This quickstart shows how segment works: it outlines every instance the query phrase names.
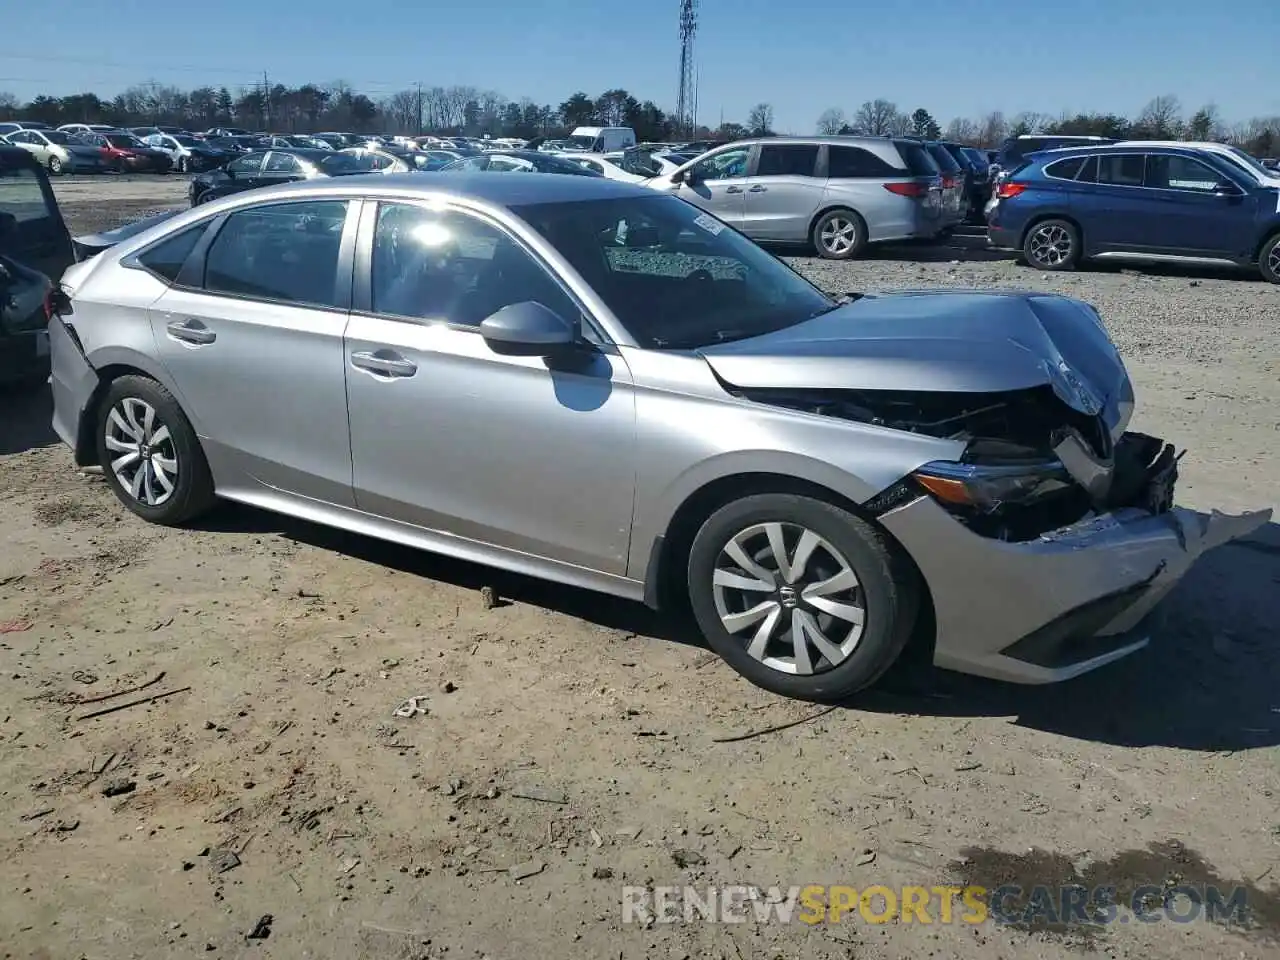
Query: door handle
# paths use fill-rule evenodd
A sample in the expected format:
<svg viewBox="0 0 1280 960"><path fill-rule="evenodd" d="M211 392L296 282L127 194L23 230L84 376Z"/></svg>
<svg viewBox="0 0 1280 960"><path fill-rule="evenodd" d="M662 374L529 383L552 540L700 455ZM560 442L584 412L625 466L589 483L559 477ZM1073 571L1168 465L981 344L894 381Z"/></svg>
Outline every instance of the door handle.
<svg viewBox="0 0 1280 960"><path fill-rule="evenodd" d="M738 194L743 192L741 187L734 186L726 187L726 193L733 194Z"/></svg>
<svg viewBox="0 0 1280 960"><path fill-rule="evenodd" d="M195 320L171 321L166 327L168 333L173 339L197 345L212 344L216 339L216 333Z"/></svg>
<svg viewBox="0 0 1280 960"><path fill-rule="evenodd" d="M360 351L351 354L351 361L353 366L370 372L389 377L410 377L416 374L418 368L416 364L398 354L387 351L372 352L368 351Z"/></svg>
<svg viewBox="0 0 1280 960"><path fill-rule="evenodd" d="M756 193L767 192L767 187L759 185L753 185L748 191L752 193Z"/></svg>

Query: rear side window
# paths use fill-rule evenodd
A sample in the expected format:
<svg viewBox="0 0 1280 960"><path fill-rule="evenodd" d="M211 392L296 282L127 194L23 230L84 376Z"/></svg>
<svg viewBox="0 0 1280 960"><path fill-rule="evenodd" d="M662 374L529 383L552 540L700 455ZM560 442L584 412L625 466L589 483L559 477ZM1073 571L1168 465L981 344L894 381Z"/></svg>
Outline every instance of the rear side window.
<svg viewBox="0 0 1280 960"><path fill-rule="evenodd" d="M1130 154L1128 155L1111 155L1098 157L1098 165L1097 182L1101 184L1128 186L1144 186L1144 176L1145 156L1141 154Z"/></svg>
<svg viewBox="0 0 1280 960"><path fill-rule="evenodd" d="M175 282L183 266L203 234L208 225L206 221L182 231L150 248L136 258L138 263L153 274L169 283Z"/></svg>
<svg viewBox="0 0 1280 960"><path fill-rule="evenodd" d="M956 160L946 148L940 144L930 144L927 148L930 155L943 173L955 173L960 170L960 166Z"/></svg>
<svg viewBox="0 0 1280 960"><path fill-rule="evenodd" d="M941 173L940 168L923 145L916 141L894 141L898 151L911 175L935 177Z"/></svg>
<svg viewBox="0 0 1280 960"><path fill-rule="evenodd" d="M0 214L10 214L21 224L50 217L51 207L45 195L39 175L29 168L0 166Z"/></svg>
<svg viewBox="0 0 1280 960"><path fill-rule="evenodd" d="M901 175L901 171L896 169L874 153L860 147L844 146L833 146L829 148L828 165L828 177L835 179L878 178L887 178Z"/></svg>
<svg viewBox="0 0 1280 960"><path fill-rule="evenodd" d="M783 175L813 177L820 147L815 144L791 144L789 145L766 145L761 148L757 172L759 176L778 176Z"/></svg>
<svg viewBox="0 0 1280 960"><path fill-rule="evenodd" d="M204 290L211 292L323 307L339 307L336 294L338 261L347 206L345 201L313 201L297 203L264 205L241 210L229 215L209 249L205 264Z"/></svg>
<svg viewBox="0 0 1280 960"><path fill-rule="evenodd" d="M1055 161L1047 165L1044 170L1045 175L1053 178L1067 180L1075 180L1086 162L1088 158L1076 157Z"/></svg>

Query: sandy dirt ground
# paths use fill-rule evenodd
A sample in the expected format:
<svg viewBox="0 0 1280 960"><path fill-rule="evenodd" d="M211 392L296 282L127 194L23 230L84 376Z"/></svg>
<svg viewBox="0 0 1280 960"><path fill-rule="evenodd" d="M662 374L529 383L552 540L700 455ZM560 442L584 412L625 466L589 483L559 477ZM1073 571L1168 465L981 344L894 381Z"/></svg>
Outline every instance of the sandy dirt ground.
<svg viewBox="0 0 1280 960"><path fill-rule="evenodd" d="M100 478L80 474L49 428L49 399L44 392L0 395L0 957L674 958L1064 958L1086 953L1133 958L1280 957L1280 528L1274 525L1205 557L1168 602L1167 628L1149 650L1093 675L1053 688L1020 688L928 671L898 677L853 705L824 713L753 689L706 651L687 624L659 621L642 608L229 505L188 530L149 527L122 509ZM1098 303L1129 360L1140 400L1135 425L1187 447L1179 498L1186 506L1235 510L1276 505L1280 493L1280 290L1233 275L1102 271L1044 278L961 239L952 247L883 252L855 265L794 261L826 288L1001 284L1057 290ZM855 911L840 923L624 922L623 887L832 884L889 886L1114 885L1125 900L1138 886L1243 889L1251 923L1139 921L1124 911L1108 926L943 922L937 899L921 916L875 924ZM182 180L58 184L74 230L99 229L182 200ZM1181 916L1196 912L1185 890L1169 902ZM424 712L392 716L412 696ZM156 697L94 718L95 711Z"/></svg>

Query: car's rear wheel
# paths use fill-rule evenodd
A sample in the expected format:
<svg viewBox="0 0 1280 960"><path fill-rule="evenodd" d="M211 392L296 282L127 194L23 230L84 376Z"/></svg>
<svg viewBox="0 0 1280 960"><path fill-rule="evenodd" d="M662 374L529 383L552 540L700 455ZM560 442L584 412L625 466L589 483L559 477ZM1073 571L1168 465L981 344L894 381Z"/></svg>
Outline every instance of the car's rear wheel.
<svg viewBox="0 0 1280 960"><path fill-rule="evenodd" d="M1024 257L1030 265L1040 270L1057 271L1074 269L1080 260L1081 248L1079 233L1073 224L1065 220L1051 219L1034 224L1027 232L1023 248Z"/></svg>
<svg viewBox="0 0 1280 960"><path fill-rule="evenodd" d="M712 513L695 536L688 561L688 592L694 615L709 644L734 669L755 684L782 695L821 702L840 702L876 681L890 667L905 646L915 622L918 591L917 574L882 532L858 516L825 501L791 494L761 494L735 501Z"/></svg>
<svg viewBox="0 0 1280 960"><path fill-rule="evenodd" d="M867 228L861 216L853 211L845 209L836 209L823 214L815 223L811 232L811 238L813 245L822 258L841 260L850 259L860 255L867 244Z"/></svg>
<svg viewBox="0 0 1280 960"><path fill-rule="evenodd" d="M178 172L184 174L188 172L189 168L189 159L185 156L181 156L178 161L177 168Z"/></svg>
<svg viewBox="0 0 1280 960"><path fill-rule="evenodd" d="M50 156L48 163L48 170L50 174L55 176L63 174L64 169L64 165L62 160L56 156Z"/></svg>
<svg viewBox="0 0 1280 960"><path fill-rule="evenodd" d="M143 376L127 375L111 382L98 408L97 449L104 476L115 494L128 509L150 522L177 526L207 510L215 500L211 474L194 430L172 394L162 384Z"/></svg>
<svg viewBox="0 0 1280 960"><path fill-rule="evenodd" d="M1280 232L1268 240L1262 247L1259 258L1259 266L1263 278L1272 283L1280 284Z"/></svg>

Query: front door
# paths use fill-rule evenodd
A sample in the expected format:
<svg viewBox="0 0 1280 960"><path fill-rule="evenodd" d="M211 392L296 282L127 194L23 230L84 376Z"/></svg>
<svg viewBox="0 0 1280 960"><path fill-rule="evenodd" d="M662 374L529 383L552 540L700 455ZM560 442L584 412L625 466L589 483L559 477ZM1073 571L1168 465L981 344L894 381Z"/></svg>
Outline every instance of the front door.
<svg viewBox="0 0 1280 960"><path fill-rule="evenodd" d="M821 204L826 182L817 178L818 144L762 144L754 172L746 180L745 211L741 231L756 239L796 242L808 241L810 225Z"/></svg>
<svg viewBox="0 0 1280 960"><path fill-rule="evenodd" d="M676 187L676 196L708 211L735 228L741 228L746 214L745 193L748 182L747 173L752 147L747 145L722 149L699 160L688 170L690 177Z"/></svg>
<svg viewBox="0 0 1280 960"><path fill-rule="evenodd" d="M534 300L572 319L582 310L541 262L504 229L474 214L407 203L380 203L375 218L367 212L361 230L354 309L344 345L356 501L361 510L464 539L619 575L625 574L634 490L634 398L630 373L618 354L604 346L562 366L540 358L496 355L477 332L481 321L504 305Z"/></svg>
<svg viewBox="0 0 1280 960"><path fill-rule="evenodd" d="M1243 190L1221 172L1194 158L1169 154L1149 154L1146 167L1146 186L1152 197L1148 226L1151 234L1168 253L1192 256L1237 258L1250 255L1255 228L1257 200L1252 191Z"/></svg>
<svg viewBox="0 0 1280 960"><path fill-rule="evenodd" d="M170 270L178 280L150 308L152 332L160 356L179 391L217 475L254 479L263 486L346 506L351 506L351 466L344 378L343 332L347 323L350 281L350 247L354 244L355 218L349 223L346 200L261 203L230 213L198 263L190 252L201 239L199 226L141 255L140 265L163 276ZM338 264L346 263L345 281Z"/></svg>

